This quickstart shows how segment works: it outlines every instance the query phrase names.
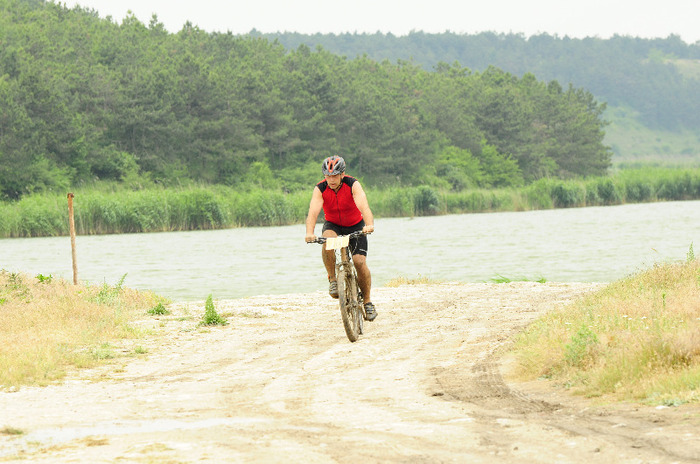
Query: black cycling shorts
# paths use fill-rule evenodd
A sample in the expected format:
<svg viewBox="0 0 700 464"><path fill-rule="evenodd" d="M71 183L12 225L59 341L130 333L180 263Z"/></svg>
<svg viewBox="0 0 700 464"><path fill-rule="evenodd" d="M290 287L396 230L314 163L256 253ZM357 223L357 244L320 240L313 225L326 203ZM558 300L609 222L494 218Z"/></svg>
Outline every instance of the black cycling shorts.
<svg viewBox="0 0 700 464"><path fill-rule="evenodd" d="M365 224L364 220L362 220L353 226L345 227L326 221L323 226L322 232L330 230L334 231L337 235L347 235L353 232L362 230ZM367 235L359 235L361 236L350 238L349 247L352 255L360 255L367 256L368 244Z"/></svg>

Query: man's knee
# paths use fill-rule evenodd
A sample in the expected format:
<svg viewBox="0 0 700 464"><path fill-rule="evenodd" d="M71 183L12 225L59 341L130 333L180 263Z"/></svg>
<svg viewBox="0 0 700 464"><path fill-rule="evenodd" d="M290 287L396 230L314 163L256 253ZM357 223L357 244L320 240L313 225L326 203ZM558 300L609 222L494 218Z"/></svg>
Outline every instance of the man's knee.
<svg viewBox="0 0 700 464"><path fill-rule="evenodd" d="M353 255L353 261L355 265L358 268L367 266L366 265L366 256L358 254L354 254L356 255Z"/></svg>

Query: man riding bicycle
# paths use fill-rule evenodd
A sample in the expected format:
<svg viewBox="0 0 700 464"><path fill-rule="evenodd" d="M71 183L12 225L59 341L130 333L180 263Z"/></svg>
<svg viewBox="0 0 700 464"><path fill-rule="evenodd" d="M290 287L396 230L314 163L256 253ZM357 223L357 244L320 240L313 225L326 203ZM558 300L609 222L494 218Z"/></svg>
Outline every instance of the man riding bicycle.
<svg viewBox="0 0 700 464"><path fill-rule="evenodd" d="M330 156L323 161L322 168L324 180L315 185L306 221L306 242L316 241L315 226L318 216L323 208L325 220L322 231L322 237L335 237L359 231L369 234L374 231L374 221L366 195L360 183L354 178L345 174L345 160L338 156ZM352 251L352 257L357 272L359 284L365 302L364 304L367 320L372 321L376 318L377 312L371 301L371 274L366 262L368 243L366 234L351 239L349 247ZM335 269L335 255L333 250L328 250L322 249L323 262L327 272L329 281L329 294L334 298L339 298Z"/></svg>

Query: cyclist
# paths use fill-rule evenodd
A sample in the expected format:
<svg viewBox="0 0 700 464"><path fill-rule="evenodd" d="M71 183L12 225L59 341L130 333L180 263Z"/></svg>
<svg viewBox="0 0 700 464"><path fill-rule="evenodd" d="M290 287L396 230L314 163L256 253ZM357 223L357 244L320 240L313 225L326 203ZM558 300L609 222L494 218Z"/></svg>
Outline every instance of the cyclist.
<svg viewBox="0 0 700 464"><path fill-rule="evenodd" d="M318 216L323 208L325 220L322 230L322 237L335 237L359 231L369 234L374 231L374 220L366 195L359 181L345 174L346 165L344 159L338 156L330 156L323 161L322 168L324 180L315 185L306 221L306 242L316 241L315 226ZM366 234L351 239L350 244L353 260L358 276L359 285L363 295L365 312L369 321L373 321L377 316L376 308L371 302L371 274L366 262L368 243ZM323 247L322 256L329 280L329 293L332 298L339 298L335 271L335 255L333 250L327 250Z"/></svg>

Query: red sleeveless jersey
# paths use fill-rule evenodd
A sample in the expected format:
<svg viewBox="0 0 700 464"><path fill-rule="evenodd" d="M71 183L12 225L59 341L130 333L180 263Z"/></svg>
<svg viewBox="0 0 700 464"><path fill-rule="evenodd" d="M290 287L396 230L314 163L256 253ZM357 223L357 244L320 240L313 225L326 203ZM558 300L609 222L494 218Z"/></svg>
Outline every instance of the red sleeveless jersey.
<svg viewBox="0 0 700 464"><path fill-rule="evenodd" d="M363 218L360 211L355 203L352 193L352 187L356 179L347 175L343 177L338 193L329 187L326 180L319 182L317 186L321 192L324 201L323 206L325 220L340 226L345 227L353 226L360 222Z"/></svg>

